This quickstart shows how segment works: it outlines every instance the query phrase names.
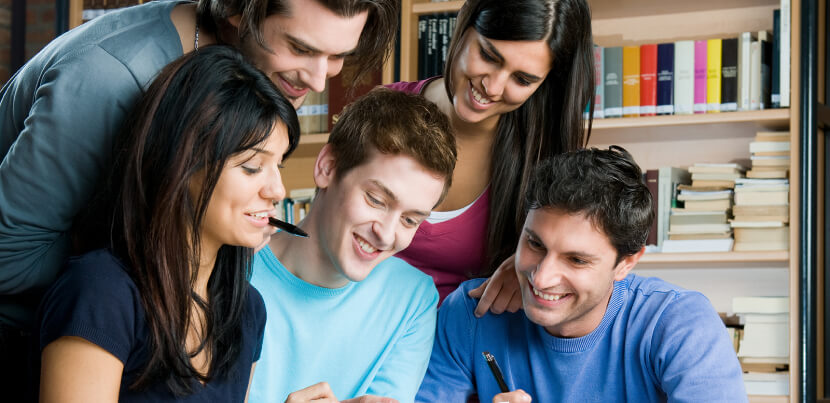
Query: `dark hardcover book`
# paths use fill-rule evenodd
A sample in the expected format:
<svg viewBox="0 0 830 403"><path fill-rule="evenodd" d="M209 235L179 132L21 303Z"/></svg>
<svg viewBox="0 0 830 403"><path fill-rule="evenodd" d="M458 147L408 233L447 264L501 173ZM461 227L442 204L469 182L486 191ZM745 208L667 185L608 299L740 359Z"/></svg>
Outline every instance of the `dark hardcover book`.
<svg viewBox="0 0 830 403"><path fill-rule="evenodd" d="M780 40L781 36L780 9L774 9L773 14L772 55L770 78L770 100L772 108L781 108L780 99Z"/></svg>
<svg viewBox="0 0 830 403"><path fill-rule="evenodd" d="M347 83L352 83L351 77L354 75L344 71L344 72L328 79L328 97L327 126L329 132L331 131L336 120L344 107L358 97L365 94L374 87L382 84L382 74L381 69L379 69L366 76L359 82L353 83L353 88L349 88Z"/></svg>
<svg viewBox="0 0 830 403"><path fill-rule="evenodd" d="M437 15L433 14L428 16L427 40L428 44L427 51L427 77L431 77L435 75L435 65L437 64L436 60L438 51L438 19Z"/></svg>
<svg viewBox="0 0 830 403"><path fill-rule="evenodd" d="M674 43L658 44L657 51L657 115L670 115L674 113L674 101L673 97L674 81Z"/></svg>
<svg viewBox="0 0 830 403"><path fill-rule="evenodd" d="M736 111L737 107L738 91L737 92L738 82L738 38L722 39L722 70L721 93L721 111Z"/></svg>
<svg viewBox="0 0 830 403"><path fill-rule="evenodd" d="M419 81L428 77L427 50L429 46L427 38L428 24L428 15L420 15L418 18L418 31L417 35L418 45L418 73L417 75Z"/></svg>
<svg viewBox="0 0 830 403"><path fill-rule="evenodd" d="M768 34L767 41L759 38L761 55L760 58L761 63L760 68L760 109L767 109L771 108L771 65L774 58L772 52L772 44Z"/></svg>
<svg viewBox="0 0 830 403"><path fill-rule="evenodd" d="M450 33L448 29L449 21L449 14L444 13L439 16L438 25L438 48L439 46L438 56L436 59L436 64L434 67L434 75L440 75L443 70L444 64L446 60L449 46Z"/></svg>
<svg viewBox="0 0 830 403"><path fill-rule="evenodd" d="M605 78L604 79L605 103L605 118L616 117L621 117L623 113L622 96L623 89L622 86L622 47L607 47L603 49L604 69Z"/></svg>
<svg viewBox="0 0 830 403"><path fill-rule="evenodd" d="M649 230L648 236L646 241L646 245L656 245L658 244L657 213L658 189L659 189L658 184L659 171L656 169L650 169L645 171L645 181L652 198L652 205L655 217Z"/></svg>

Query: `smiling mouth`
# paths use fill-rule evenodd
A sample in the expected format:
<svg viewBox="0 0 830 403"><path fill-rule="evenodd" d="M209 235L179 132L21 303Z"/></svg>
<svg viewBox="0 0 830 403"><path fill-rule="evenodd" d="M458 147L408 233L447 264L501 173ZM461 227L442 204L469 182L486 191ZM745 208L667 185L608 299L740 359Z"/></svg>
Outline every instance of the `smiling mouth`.
<svg viewBox="0 0 830 403"><path fill-rule="evenodd" d="M476 101L477 102L483 105L486 105L492 102L492 101L479 92L477 91L475 87L471 85L471 90L473 97Z"/></svg>
<svg viewBox="0 0 830 403"><path fill-rule="evenodd" d="M538 297L547 301L557 301L569 295L570 294L550 294L544 293L531 286L534 295L538 296Z"/></svg>
<svg viewBox="0 0 830 403"><path fill-rule="evenodd" d="M357 240L358 243L362 251L363 251L370 254L374 253L378 250L368 243L365 240L358 236L356 236Z"/></svg>

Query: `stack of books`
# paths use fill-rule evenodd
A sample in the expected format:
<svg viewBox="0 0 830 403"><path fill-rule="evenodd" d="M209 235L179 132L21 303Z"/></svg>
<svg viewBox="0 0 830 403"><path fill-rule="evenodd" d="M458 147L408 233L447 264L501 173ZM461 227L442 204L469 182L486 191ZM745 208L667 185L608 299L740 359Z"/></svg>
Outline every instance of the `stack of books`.
<svg viewBox="0 0 830 403"><path fill-rule="evenodd" d="M734 217L731 222L736 241L734 250L739 251L789 250L789 205L789 184L787 179L739 179L736 185L735 196Z"/></svg>
<svg viewBox="0 0 830 403"><path fill-rule="evenodd" d="M744 380L748 395L789 395L789 377L788 373L789 365L789 303L787 297L734 297L733 302L733 311L740 316L744 325L741 339L739 343L738 356L744 372Z"/></svg>
<svg viewBox="0 0 830 403"><path fill-rule="evenodd" d="M297 111L301 133L305 134L318 133L324 133L328 131L328 90L328 86L325 91L320 93L312 91L308 93L301 107Z"/></svg>
<svg viewBox="0 0 830 403"><path fill-rule="evenodd" d="M694 164L688 169L691 174L691 185L680 185L677 199L683 202L683 208L676 207L671 210L668 232L668 240L663 243L662 252L727 252L732 250L733 240L731 227L728 221L731 213L735 180L743 176L744 168L736 163L714 164Z"/></svg>
<svg viewBox="0 0 830 403"><path fill-rule="evenodd" d="M750 148L752 167L747 173L747 178L770 179L782 179L788 177L790 162L790 139L789 132L757 132L754 140L750 144Z"/></svg>

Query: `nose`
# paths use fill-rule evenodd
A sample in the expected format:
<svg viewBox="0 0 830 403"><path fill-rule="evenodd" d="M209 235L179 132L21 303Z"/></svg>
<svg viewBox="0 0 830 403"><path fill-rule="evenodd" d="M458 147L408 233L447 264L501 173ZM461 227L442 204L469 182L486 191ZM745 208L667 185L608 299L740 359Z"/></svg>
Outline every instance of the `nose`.
<svg viewBox="0 0 830 403"><path fill-rule="evenodd" d="M332 67L328 58L322 55L310 59L306 69L300 72L300 78L305 85L314 92L323 92L325 89L326 79L331 76L335 75L341 70L338 67L334 74L329 74Z"/></svg>
<svg viewBox="0 0 830 403"><path fill-rule="evenodd" d="M485 76L482 80L482 84L486 97L493 99L499 99L503 93L506 83L509 78L509 73L501 70L497 70Z"/></svg>
<svg viewBox="0 0 830 403"><path fill-rule="evenodd" d="M556 258L548 253L539 263L533 271L531 278L534 286L540 289L544 289L560 285L563 274L563 270Z"/></svg>
<svg viewBox="0 0 830 403"><path fill-rule="evenodd" d="M372 230L378 242L378 248L386 250L391 249L394 244L396 228L396 221L389 213L374 221L372 226Z"/></svg>
<svg viewBox="0 0 830 403"><path fill-rule="evenodd" d="M270 200L273 202L277 202L285 198L286 194L286 190L284 185L278 168L275 168L270 175L266 175L267 178L260 191L260 194L262 198Z"/></svg>

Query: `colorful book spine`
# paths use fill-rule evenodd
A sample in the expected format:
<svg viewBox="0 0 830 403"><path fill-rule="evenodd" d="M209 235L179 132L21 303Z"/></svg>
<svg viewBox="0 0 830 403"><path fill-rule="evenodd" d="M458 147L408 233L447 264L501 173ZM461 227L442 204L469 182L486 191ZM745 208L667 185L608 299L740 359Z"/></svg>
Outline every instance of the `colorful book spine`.
<svg viewBox="0 0 830 403"><path fill-rule="evenodd" d="M761 71L761 58L760 41L753 41L750 46L750 110L756 110L760 109L760 99L761 81L760 77Z"/></svg>
<svg viewBox="0 0 830 403"><path fill-rule="evenodd" d="M675 70L674 81L674 106L675 114L693 114L694 108L694 41L679 41L675 43L675 61L674 66Z"/></svg>
<svg viewBox="0 0 830 403"><path fill-rule="evenodd" d="M721 90L721 111L726 112L737 111L737 72L738 50L738 38L722 39L722 46L721 61L722 65Z"/></svg>
<svg viewBox="0 0 830 403"><path fill-rule="evenodd" d="M605 76L604 85L604 112L605 118L620 117L623 115L622 100L622 47L606 47L603 51L604 72Z"/></svg>
<svg viewBox="0 0 830 403"><path fill-rule="evenodd" d="M656 115L657 99L657 44L648 44L640 46L640 107L639 112L641 116L651 116Z"/></svg>
<svg viewBox="0 0 830 403"><path fill-rule="evenodd" d="M705 113L707 109L707 40L699 40L694 42L694 113Z"/></svg>
<svg viewBox="0 0 830 403"><path fill-rule="evenodd" d="M603 48L599 46L594 46L594 53L595 83L594 114L594 118L604 118L604 71Z"/></svg>
<svg viewBox="0 0 830 403"><path fill-rule="evenodd" d="M722 43L722 39L708 39L707 45L707 113L716 113L720 112L721 94Z"/></svg>
<svg viewBox="0 0 830 403"><path fill-rule="evenodd" d="M772 108L780 108L780 64L781 60L780 56L780 47L781 29L780 18L781 10L777 9L773 11L773 35L771 71L770 78L771 82L770 95Z"/></svg>
<svg viewBox="0 0 830 403"><path fill-rule="evenodd" d="M640 50L639 46L625 46L623 49L623 116L628 117L635 117L639 116L640 106Z"/></svg>
<svg viewBox="0 0 830 403"><path fill-rule="evenodd" d="M657 45L657 106L656 111L658 115L670 115L674 113L674 101L673 97L674 81L674 43L665 43Z"/></svg>

